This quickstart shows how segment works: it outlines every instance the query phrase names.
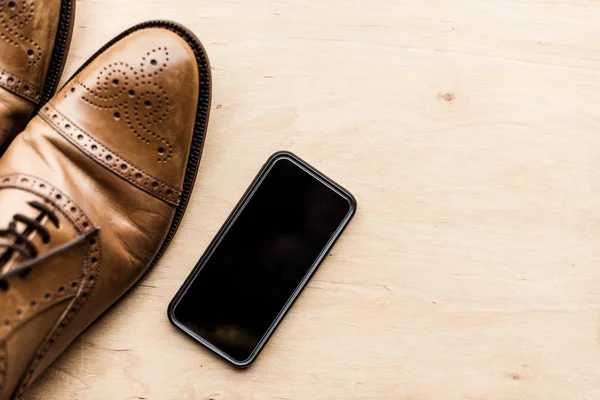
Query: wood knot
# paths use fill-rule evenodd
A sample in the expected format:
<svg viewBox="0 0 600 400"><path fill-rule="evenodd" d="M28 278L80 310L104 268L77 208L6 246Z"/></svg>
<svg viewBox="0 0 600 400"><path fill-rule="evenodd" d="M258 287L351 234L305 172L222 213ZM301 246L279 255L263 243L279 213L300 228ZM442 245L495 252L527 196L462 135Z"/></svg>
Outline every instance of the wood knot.
<svg viewBox="0 0 600 400"><path fill-rule="evenodd" d="M452 103L455 99L456 98L454 94L449 92L443 92L439 94L439 98L442 100L446 102Z"/></svg>
<svg viewBox="0 0 600 400"><path fill-rule="evenodd" d="M523 378L519 375L521 374L515 373L511 373L507 375L509 376L508 377L513 380L520 380Z"/></svg>

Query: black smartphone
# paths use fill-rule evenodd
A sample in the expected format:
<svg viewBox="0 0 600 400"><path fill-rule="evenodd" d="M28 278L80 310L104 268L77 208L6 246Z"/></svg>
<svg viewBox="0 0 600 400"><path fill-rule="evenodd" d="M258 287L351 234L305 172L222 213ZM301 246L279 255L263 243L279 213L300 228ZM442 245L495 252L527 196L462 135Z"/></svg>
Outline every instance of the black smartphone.
<svg viewBox="0 0 600 400"><path fill-rule="evenodd" d="M356 211L356 201L350 193L289 152L278 152L268 160L169 305L168 316L172 323L196 340L238 367L248 367L254 360Z"/></svg>

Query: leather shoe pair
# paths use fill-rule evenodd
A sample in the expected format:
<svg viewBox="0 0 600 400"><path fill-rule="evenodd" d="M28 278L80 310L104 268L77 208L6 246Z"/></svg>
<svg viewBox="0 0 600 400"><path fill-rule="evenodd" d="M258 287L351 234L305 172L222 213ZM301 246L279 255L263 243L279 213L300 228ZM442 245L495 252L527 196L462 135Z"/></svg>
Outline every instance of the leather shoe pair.
<svg viewBox="0 0 600 400"><path fill-rule="evenodd" d="M73 4L66 0L9 0L0 0L0 142L7 143L17 135L0 158L0 399L17 398L65 349L82 331L132 287L161 257L175 232L189 200L201 155L210 107L210 66L202 45L191 32L172 22L154 21L135 26L115 38L89 60L54 97L44 104L54 90L63 66L73 22Z"/></svg>

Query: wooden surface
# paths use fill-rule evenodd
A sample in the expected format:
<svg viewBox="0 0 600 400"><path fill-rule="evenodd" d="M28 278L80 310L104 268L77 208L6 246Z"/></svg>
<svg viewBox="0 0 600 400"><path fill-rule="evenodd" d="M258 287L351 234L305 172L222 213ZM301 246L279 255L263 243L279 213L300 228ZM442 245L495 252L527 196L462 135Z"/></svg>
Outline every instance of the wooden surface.
<svg viewBox="0 0 600 400"><path fill-rule="evenodd" d="M156 18L172 19L191 27L203 41L212 60L214 83L211 123L195 192L182 225L169 251L151 275L115 308L87 331L29 392L27 399L230 399L549 400L600 399L600 4L594 0L451 0L311 1L79 0L72 53L67 70L68 75L107 40L139 21ZM235 370L171 327L165 314L168 303L268 155L280 149L290 149L351 190L358 199L359 211L350 226L257 361L248 371Z"/></svg>

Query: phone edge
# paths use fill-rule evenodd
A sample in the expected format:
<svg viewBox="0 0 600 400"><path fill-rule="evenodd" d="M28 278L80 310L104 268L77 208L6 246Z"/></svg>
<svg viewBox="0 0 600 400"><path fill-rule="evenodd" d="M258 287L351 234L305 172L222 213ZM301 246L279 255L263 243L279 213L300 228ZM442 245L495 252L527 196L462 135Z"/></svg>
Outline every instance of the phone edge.
<svg viewBox="0 0 600 400"><path fill-rule="evenodd" d="M167 310L167 315L170 323L180 330L195 342L199 343L237 368L242 369L248 368L256 359L300 295L304 290L356 213L358 205L355 196L342 186L290 151L283 150L273 153L265 162L206 248L199 259L169 303ZM234 359L205 339L196 335L185 327L175 316L175 308L188 289L194 278L200 271L207 255L212 253L214 247L232 222L232 220L255 187L264 178L266 171L281 157L290 158L314 174L343 195L349 204L349 211L335 234L331 238L326 247L315 261L314 265L302 280L290 298L282 308L280 313L263 336L256 347L248 358L242 361Z"/></svg>

